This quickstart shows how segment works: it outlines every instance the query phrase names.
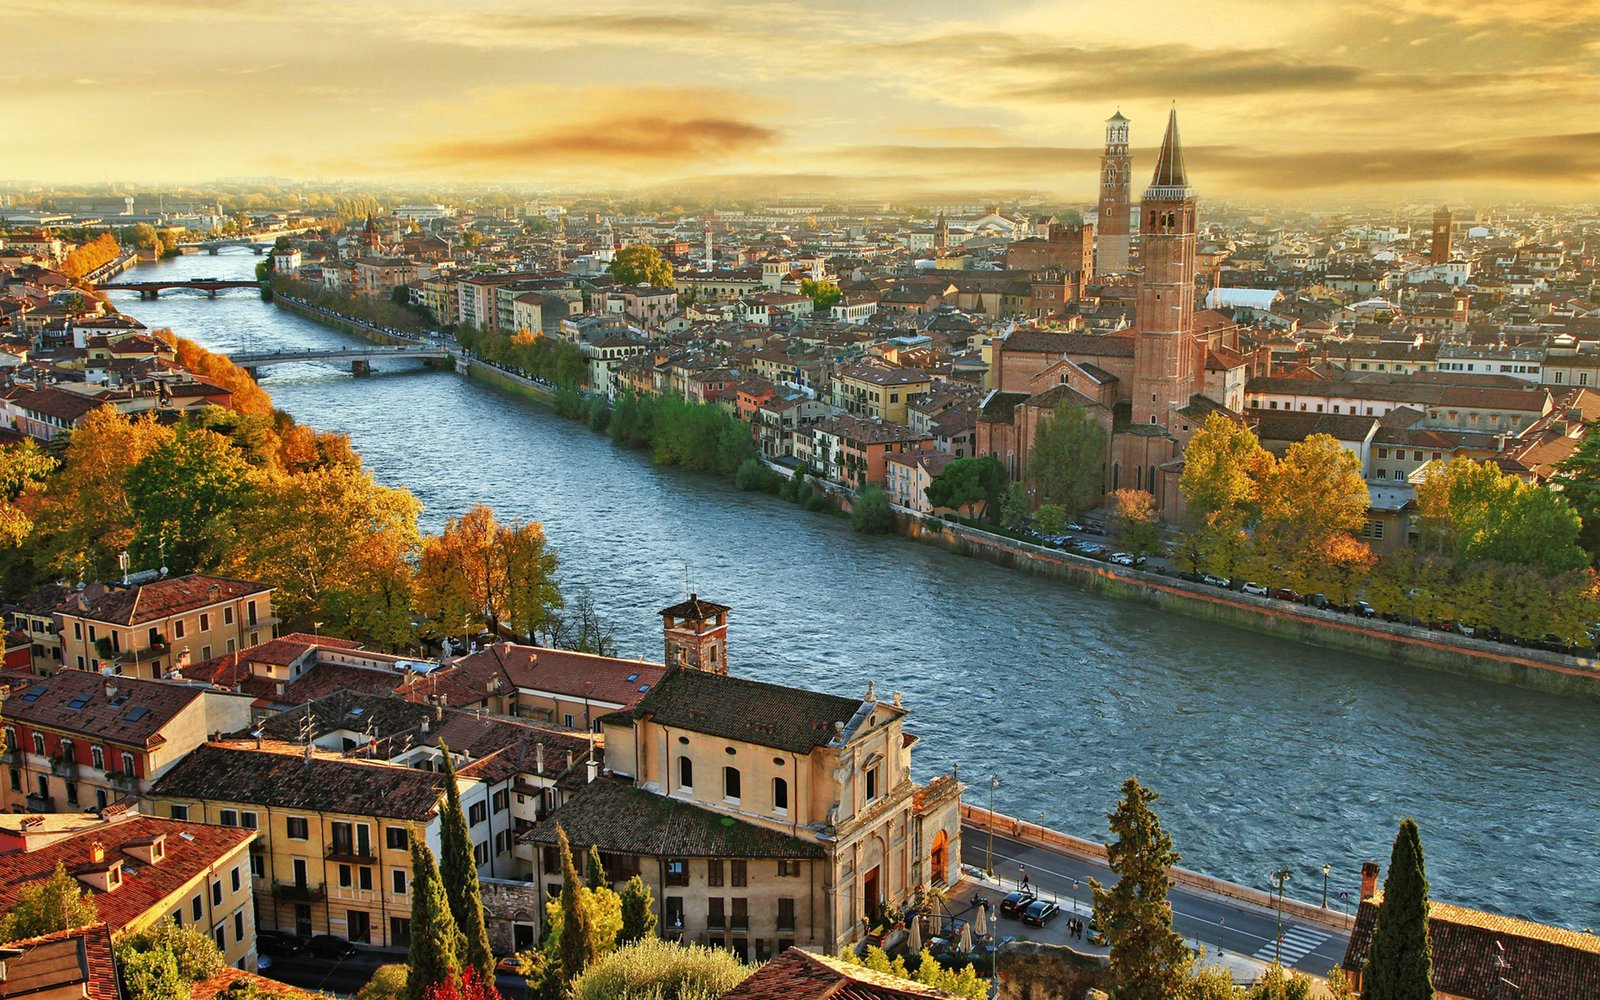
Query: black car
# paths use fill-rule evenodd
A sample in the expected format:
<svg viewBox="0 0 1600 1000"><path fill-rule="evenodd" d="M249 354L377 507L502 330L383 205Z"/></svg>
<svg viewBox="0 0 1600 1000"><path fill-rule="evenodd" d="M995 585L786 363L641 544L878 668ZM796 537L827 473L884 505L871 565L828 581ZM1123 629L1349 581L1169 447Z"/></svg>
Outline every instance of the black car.
<svg viewBox="0 0 1600 1000"><path fill-rule="evenodd" d="M344 959L354 956L357 952L356 947L348 940L332 935L323 934L313 936L309 941L306 949L308 953L315 957L327 959Z"/></svg>
<svg viewBox="0 0 1600 1000"><path fill-rule="evenodd" d="M1059 912L1059 905L1054 901L1036 899L1025 907L1020 914L1021 920L1026 924L1042 928Z"/></svg>
<svg viewBox="0 0 1600 1000"><path fill-rule="evenodd" d="M1000 915L1004 917L1018 917L1023 910L1037 899L1037 894L1027 890L1019 890L1010 893L1002 899L999 909Z"/></svg>
<svg viewBox="0 0 1600 1000"><path fill-rule="evenodd" d="M1103 929L1099 925L1092 915L1087 928L1087 939L1089 943L1098 946L1107 946L1108 940Z"/></svg>
<svg viewBox="0 0 1600 1000"><path fill-rule="evenodd" d="M307 948L306 939L287 932L274 930L262 930L257 932L257 949L260 954L279 956L289 956L299 954Z"/></svg>

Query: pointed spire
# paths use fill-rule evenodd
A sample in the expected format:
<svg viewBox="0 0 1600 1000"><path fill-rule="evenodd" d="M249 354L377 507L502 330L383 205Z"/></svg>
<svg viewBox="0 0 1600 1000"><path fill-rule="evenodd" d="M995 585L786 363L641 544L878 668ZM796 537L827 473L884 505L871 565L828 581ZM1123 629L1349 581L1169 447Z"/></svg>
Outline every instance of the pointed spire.
<svg viewBox="0 0 1600 1000"><path fill-rule="evenodd" d="M1151 185L1157 187L1184 187L1188 185L1177 121L1175 103L1170 112L1166 132L1157 159L1156 166Z"/></svg>

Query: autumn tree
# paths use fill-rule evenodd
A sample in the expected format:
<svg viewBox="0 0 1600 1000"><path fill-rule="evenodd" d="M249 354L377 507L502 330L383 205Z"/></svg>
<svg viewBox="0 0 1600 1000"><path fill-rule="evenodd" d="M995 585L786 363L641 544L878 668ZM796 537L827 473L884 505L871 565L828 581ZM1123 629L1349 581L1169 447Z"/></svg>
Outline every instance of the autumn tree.
<svg viewBox="0 0 1600 1000"><path fill-rule="evenodd" d="M1308 591L1322 593L1338 605L1347 606L1354 600L1375 567L1377 559L1367 544L1349 535L1340 533L1326 538L1310 556L1299 580Z"/></svg>
<svg viewBox="0 0 1600 1000"><path fill-rule="evenodd" d="M19 503L25 491L39 487L56 466L55 460L41 452L31 439L24 439L20 444L0 448L0 546L16 546L26 540L33 531L33 517L30 510Z"/></svg>
<svg viewBox="0 0 1600 1000"><path fill-rule="evenodd" d="M539 523L518 521L500 525L489 507L479 504L460 517L450 519L441 535L424 539L417 578L417 607L433 621L438 635L460 635L481 622L492 630L504 623L523 636L531 636L562 602L555 574L559 564L556 554L549 549Z"/></svg>
<svg viewBox="0 0 1600 1000"><path fill-rule="evenodd" d="M818 280L807 278L801 280L800 293L813 299L815 313L825 313L842 299L842 292L836 283L824 279Z"/></svg>
<svg viewBox="0 0 1600 1000"><path fill-rule="evenodd" d="M644 244L634 244L616 251L607 269L615 281L622 285L647 284L656 287L671 287L674 283L672 266L655 247Z"/></svg>
<svg viewBox="0 0 1600 1000"><path fill-rule="evenodd" d="M1249 557L1250 531L1260 517L1260 477L1273 461L1248 426L1220 414L1210 414L1186 447L1179 488L1185 502L1181 549L1196 573L1203 569L1232 579Z"/></svg>
<svg viewBox="0 0 1600 1000"><path fill-rule="evenodd" d="M1282 458L1265 466L1259 485L1260 518L1255 539L1262 558L1281 564L1303 590L1340 535L1349 535L1364 525L1370 502L1359 459L1330 435L1316 433L1290 446Z"/></svg>
<svg viewBox="0 0 1600 1000"><path fill-rule="evenodd" d="M160 556L176 575L216 566L230 542L230 518L250 502L253 486L250 467L225 438L211 431L180 428L177 436L153 450L128 472L127 493L135 531L133 547L136 558L146 564Z"/></svg>
<svg viewBox="0 0 1600 1000"><path fill-rule="evenodd" d="M1166 900L1171 887L1170 869L1181 858L1152 808L1159 795L1144 788L1134 776L1123 784L1122 797L1116 809L1108 815L1110 830L1115 839L1107 845L1108 866L1118 879L1109 889L1091 878L1095 922L1104 930L1110 946L1110 971L1119 1000L1166 1000L1178 994L1190 963L1181 936L1172 931L1172 912Z"/></svg>
<svg viewBox="0 0 1600 1000"><path fill-rule="evenodd" d="M1114 513L1112 527L1122 548L1138 558L1159 551L1161 544L1161 524L1156 510L1154 496L1146 491L1134 489L1120 489L1112 493L1111 498Z"/></svg>
<svg viewBox="0 0 1600 1000"><path fill-rule="evenodd" d="M1040 423L1029 451L1025 477L1032 488L1034 503L1059 503L1075 514L1093 505L1101 490L1109 438L1104 428L1081 407L1064 401Z"/></svg>

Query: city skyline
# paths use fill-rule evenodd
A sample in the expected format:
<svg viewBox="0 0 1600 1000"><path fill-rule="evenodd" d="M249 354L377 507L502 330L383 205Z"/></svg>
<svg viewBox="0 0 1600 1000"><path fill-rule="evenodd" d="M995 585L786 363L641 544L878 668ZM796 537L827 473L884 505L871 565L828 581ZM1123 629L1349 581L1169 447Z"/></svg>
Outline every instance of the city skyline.
<svg viewBox="0 0 1600 1000"><path fill-rule="evenodd" d="M1178 102L1197 182L1209 196L1313 201L1464 198L1559 200L1580 197L1600 178L1600 129L1582 96L1600 76L1600 10L1564 3L1319 3L1260 6L1225 2L1201 14L1172 3L1144 4L1137 14L1085 3L1007 3L977 13L956 3L764 5L603 4L576 18L548 5L472 2L452 6L352 3L204 10L164 0L18 2L0 14L0 28L33 54L6 71L5 117L22 122L0 176L71 184L105 180L106 161L80 153L86 135L118 148L117 180L185 183L234 174L418 185L452 183L679 191L711 196L780 190L913 197L1019 192L1087 199L1094 195L1104 119L1118 108L1132 120L1133 178L1143 180L1169 106ZM51 55L75 47L110 52L102 69L82 59L54 86L28 85Z"/></svg>

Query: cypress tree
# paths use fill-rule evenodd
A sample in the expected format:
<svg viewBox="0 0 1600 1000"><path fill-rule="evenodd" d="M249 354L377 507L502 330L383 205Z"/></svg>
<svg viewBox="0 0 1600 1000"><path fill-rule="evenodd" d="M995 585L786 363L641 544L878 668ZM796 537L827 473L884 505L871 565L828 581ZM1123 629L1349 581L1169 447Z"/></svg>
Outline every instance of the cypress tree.
<svg viewBox="0 0 1600 1000"><path fill-rule="evenodd" d="M1410 817L1402 820L1393 846L1390 865L1362 976L1362 1000L1432 1000L1434 992L1431 976L1431 944L1428 925L1428 884L1425 872L1424 856L1417 825Z"/></svg>
<svg viewBox="0 0 1600 1000"><path fill-rule="evenodd" d="M493 982L494 962L482 909L480 885L467 818L463 810L456 775L447 745L441 740L440 747L444 762L445 807L441 815L440 834L440 868L449 905L455 924L464 939L458 944L461 965L473 967L481 982Z"/></svg>
<svg viewBox="0 0 1600 1000"><path fill-rule="evenodd" d="M1094 917L1110 943L1110 968L1118 1000L1163 1000L1180 995L1189 962L1181 937L1172 931L1172 912L1165 903L1171 886L1169 870L1180 858L1151 805L1160 796L1142 787L1135 777L1128 777L1123 786L1123 796L1115 811L1107 815L1115 841L1107 844L1109 867L1120 879L1109 890L1091 878Z"/></svg>
<svg viewBox="0 0 1600 1000"><path fill-rule="evenodd" d="M409 955L409 972L406 990L407 1000L422 1000L429 987L454 981L461 971L457 948L459 933L454 921L434 856L419 832L413 835L411 847L412 879L411 939Z"/></svg>
<svg viewBox="0 0 1600 1000"><path fill-rule="evenodd" d="M562 887L561 896L562 926L557 951L560 963L560 980L564 985L579 976L594 956L590 953L591 915L582 894L583 885L571 852L570 844L564 830L558 824L557 829L562 869Z"/></svg>
<svg viewBox="0 0 1600 1000"><path fill-rule="evenodd" d="M618 945L624 945L655 935L657 918L654 912L652 892L639 875L633 875L621 890L621 902L622 928L619 934Z"/></svg>
<svg viewBox="0 0 1600 1000"><path fill-rule="evenodd" d="M610 882L604 869L598 846L592 845L586 859L585 884L589 889L610 888Z"/></svg>

